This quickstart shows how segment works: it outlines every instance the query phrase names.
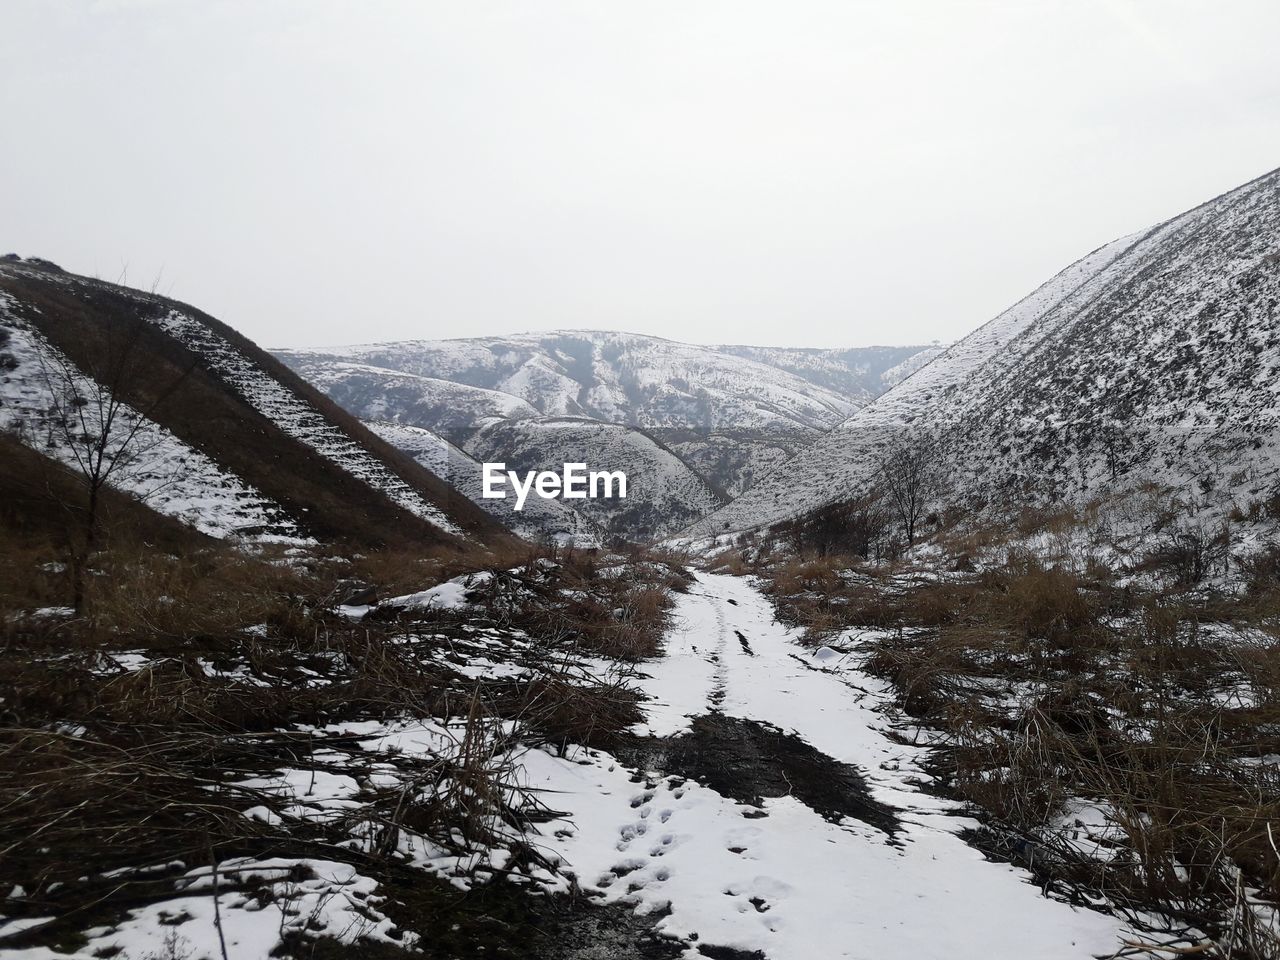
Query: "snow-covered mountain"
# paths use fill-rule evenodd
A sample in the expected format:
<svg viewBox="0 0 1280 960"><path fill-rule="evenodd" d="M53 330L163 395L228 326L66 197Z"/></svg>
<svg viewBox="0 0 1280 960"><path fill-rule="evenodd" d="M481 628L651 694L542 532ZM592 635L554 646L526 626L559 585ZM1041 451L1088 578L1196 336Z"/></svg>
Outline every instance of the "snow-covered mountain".
<svg viewBox="0 0 1280 960"><path fill-rule="evenodd" d="M914 352L909 348L890 349L858 361L867 383L852 390L852 374L833 387L820 386L821 376L810 378L793 373L783 366L726 351L633 334L593 331L565 331L480 339L399 342L347 347L332 351L281 351L279 355L323 383L328 375L317 363L360 363L377 368L496 391L522 401L546 416L576 416L640 427L673 427L703 429L823 429L838 422L876 394L875 377ZM825 359L827 367L840 368L838 360ZM798 354L802 351L773 351L782 354Z"/></svg>
<svg viewBox="0 0 1280 960"><path fill-rule="evenodd" d="M756 477L785 460L933 354L934 347L877 347L840 350L697 346L632 334L592 331L568 331L490 338L374 344L322 350L277 352L279 357L349 411L366 420L414 427L429 431L476 460L501 459L543 469L558 469L562 462L585 462L596 468L621 466L620 451L630 453L630 474L641 479L630 511L579 504L588 526L603 522L603 532L645 538L672 530L749 488ZM555 523L567 518L544 513L538 522ZM474 480L456 480L466 490L479 486Z"/></svg>
<svg viewBox="0 0 1280 960"><path fill-rule="evenodd" d="M980 508L1057 499L1074 500L1137 489L1148 482L1179 490L1209 506L1247 505L1275 495L1280 473L1280 171L1275 171L1155 227L1109 243L1074 263L1020 302L946 351L689 531L695 537L756 528L856 494L874 482L880 456L890 442L934 443L950 499Z"/></svg>
<svg viewBox="0 0 1280 960"><path fill-rule="evenodd" d="M0 261L0 428L75 472L87 473L95 456L92 439L104 436L111 485L211 536L259 539L347 539L363 543L424 543L505 537L501 527L448 485L381 440L273 358L222 323L188 306L162 297L71 274L45 262L9 256Z"/></svg>
<svg viewBox="0 0 1280 960"><path fill-rule="evenodd" d="M541 416L540 412L525 401L497 390L360 363L348 362L318 355L289 353L281 356L293 369L349 412L363 419L405 423L460 440L468 435L481 423L493 418L516 419Z"/></svg>

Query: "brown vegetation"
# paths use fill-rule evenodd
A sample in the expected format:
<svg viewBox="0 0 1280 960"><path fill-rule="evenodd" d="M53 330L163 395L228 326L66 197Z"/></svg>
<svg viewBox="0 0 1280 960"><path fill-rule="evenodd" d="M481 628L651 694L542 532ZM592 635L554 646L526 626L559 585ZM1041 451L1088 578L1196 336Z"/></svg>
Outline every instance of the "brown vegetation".
<svg viewBox="0 0 1280 960"><path fill-rule="evenodd" d="M315 856L350 859L373 877L395 877L397 840L406 831L429 837L448 850L482 850L501 831L508 847L542 802L519 788L517 744L605 744L640 718L625 666L607 675L588 674L579 666L582 653L602 653L633 661L656 652L674 590L685 586L680 567L640 553L633 557L540 549L508 540L473 549L245 548L212 541L107 491L99 548L91 563L81 615L64 612L75 590L64 561L59 497L76 478L31 454L42 472L5 471L1 478L0 554L0 890L20 885L25 894L6 903L9 916L51 917L6 944L74 946L85 927L118 920L125 909L174 896L173 871L137 874L129 871L180 860L189 867L239 856ZM355 772L369 763L357 741L315 729L355 719L434 718L455 731L457 748L437 756L396 758L407 787L367 794L353 813L333 822L245 817L247 807L282 808L282 796L243 783L283 768ZM455 618L434 612L421 621L353 621L333 610L341 585L354 583L384 599L479 569L495 571L494 583L520 580L537 602L506 607L498 596ZM489 631L488 657L508 655L525 668L519 676L476 677L457 671L478 628ZM516 843L509 865L544 864L534 846ZM370 838L362 851L334 845L353 834Z"/></svg>

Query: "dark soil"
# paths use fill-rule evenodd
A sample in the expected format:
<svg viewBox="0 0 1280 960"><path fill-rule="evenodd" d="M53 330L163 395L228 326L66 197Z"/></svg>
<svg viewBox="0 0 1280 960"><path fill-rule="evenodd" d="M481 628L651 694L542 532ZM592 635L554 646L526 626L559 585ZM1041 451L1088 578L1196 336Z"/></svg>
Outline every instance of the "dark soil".
<svg viewBox="0 0 1280 960"><path fill-rule="evenodd" d="M671 960L681 955L686 945L652 932L660 914L638 917L625 905L596 905L585 899L561 895L533 895L523 887L502 880L478 886L465 893L440 879L406 874L403 883L387 883L380 891L390 897L378 907L405 929L419 933L418 955L433 960L454 960L461 957L484 957L508 960ZM347 946L336 941L295 938L278 955L301 960L403 960L408 955L398 946L367 941Z"/></svg>
<svg viewBox="0 0 1280 960"><path fill-rule="evenodd" d="M708 945L699 945L699 952L712 960L766 960L765 955L760 951L745 951L733 948Z"/></svg>
<svg viewBox="0 0 1280 960"><path fill-rule="evenodd" d="M856 767L836 761L794 735L759 722L712 713L694 719L689 734L671 738L635 738L616 751L619 758L627 765L696 780L741 803L762 807L764 798L792 795L833 823L847 816L894 836L900 826L894 809L874 799L861 772Z"/></svg>

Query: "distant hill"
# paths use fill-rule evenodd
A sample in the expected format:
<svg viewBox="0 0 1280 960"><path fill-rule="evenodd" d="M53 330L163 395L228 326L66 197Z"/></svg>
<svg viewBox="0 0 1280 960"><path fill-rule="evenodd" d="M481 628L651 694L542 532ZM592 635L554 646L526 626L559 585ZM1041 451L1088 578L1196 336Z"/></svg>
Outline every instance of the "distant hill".
<svg viewBox="0 0 1280 960"><path fill-rule="evenodd" d="M496 457L544 469L558 469L563 461L582 461L603 467L627 451L644 500L626 511L591 503L574 506L604 533L644 539L664 535L747 489L758 476L790 456L871 399L937 349L924 347L878 347L838 350L698 346L633 334L596 331L560 331L503 337L382 343L321 350L280 350L276 355L349 411L365 419L426 429L480 460ZM562 530L567 516L547 514L540 519L549 532Z"/></svg>

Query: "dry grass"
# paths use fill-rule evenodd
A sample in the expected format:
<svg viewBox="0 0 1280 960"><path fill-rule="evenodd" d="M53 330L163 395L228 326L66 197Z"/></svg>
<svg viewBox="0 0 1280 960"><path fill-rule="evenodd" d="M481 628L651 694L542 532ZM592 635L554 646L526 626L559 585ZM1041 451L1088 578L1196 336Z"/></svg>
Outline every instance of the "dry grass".
<svg viewBox="0 0 1280 960"><path fill-rule="evenodd" d="M24 614L32 610L62 605L69 595L69 585L64 566L58 561L59 551L48 541L14 545L0 552L0 638L13 632L15 621Z"/></svg>
<svg viewBox="0 0 1280 960"><path fill-rule="evenodd" d="M1045 827L1071 797L1087 797L1111 810L1124 852L1110 863L1089 862L1068 848L1039 866L1049 877L1105 890L1112 902L1137 910L1150 908L1214 934L1222 942L1243 936L1244 913L1236 909L1237 887L1242 882L1274 904L1280 896L1280 860L1265 827L1280 815L1280 779L1274 766L1256 760L1280 749L1273 686L1263 707L1225 708L1204 690L1204 677L1226 673L1241 657L1270 684L1279 650L1220 651L1188 639L1186 621L1179 621L1176 642L1158 617L1139 618L1136 628L1113 635L1109 644L1070 651L1070 664L1044 640L1008 632L947 630L907 644L889 639L876 647L866 667L894 682L905 710L946 733L950 746L941 756L941 770L957 794L974 802L1013 833L1053 845L1057 837ZM998 695L1006 683L1036 694ZM1268 956L1237 947L1235 957Z"/></svg>
<svg viewBox="0 0 1280 960"><path fill-rule="evenodd" d="M501 703L504 714L517 717L532 736L526 737L531 743L544 742L562 751L571 743L606 748L615 743L619 734L644 718L639 707L640 698L623 674L605 683L587 685L553 674L514 685Z"/></svg>
<svg viewBox="0 0 1280 960"><path fill-rule="evenodd" d="M731 548L720 552L710 559L705 565L707 570L717 573L724 573L741 576L750 573L754 568L753 564L746 558L741 549Z"/></svg>
<svg viewBox="0 0 1280 960"><path fill-rule="evenodd" d="M785 622L804 627L809 641L816 643L848 626L886 626L898 621L902 611L893 592L884 588L884 580L890 570L868 566L863 559L829 555L822 557L803 556L782 559L768 566L764 589L774 602L779 615Z"/></svg>
<svg viewBox="0 0 1280 960"><path fill-rule="evenodd" d="M688 577L683 569L649 557L627 560L620 576L620 557L583 551L543 551L539 557L525 556L523 565L510 569L493 571L493 576L476 588L475 607L460 614L428 613L429 619L446 622L460 618L485 620L525 632L538 641L552 647L564 646L622 661L636 661L656 656L668 625L673 593L687 588ZM409 610L404 616L420 618L423 614Z"/></svg>
<svg viewBox="0 0 1280 960"><path fill-rule="evenodd" d="M101 557L89 589L87 608L101 635L128 642L130 638L148 638L152 645L161 640L185 641L231 633L250 625L265 624L271 634L282 638L303 635L310 632L309 611L315 610L324 590L324 583L287 564L266 558L250 557L227 547L214 547L176 557L144 552L114 552Z"/></svg>
<svg viewBox="0 0 1280 960"><path fill-rule="evenodd" d="M372 631L333 627L313 653L329 653L319 661L299 645L289 657L278 647L266 654L278 663L251 680L212 675L192 658L162 660L130 672L103 673L86 654L56 663L8 659L0 676L0 697L15 713L0 731L0 885L21 884L27 895L11 908L58 920L31 933L31 942L49 943L141 902L174 896L167 874L107 876L111 872L181 860L187 867L239 855L357 857L363 871L377 873L376 859L394 854L399 833L408 829L463 853L489 844L504 824L518 826L538 802L519 788L507 712L480 689L458 696L451 673L415 657L411 648ZM283 817L268 823L243 816L251 805L277 809L287 799L237 783L285 767L306 769L316 763L313 734L288 732L299 724L320 725L347 718L426 717L451 717L457 748L434 756L399 758L404 786L382 797L373 796L346 820L326 824ZM312 685L290 672L307 664L328 667L327 684ZM351 834L371 838L364 854L335 847L333 842ZM351 751L350 770L365 762L359 746L334 741L326 752ZM536 862L532 848L521 855Z"/></svg>
<svg viewBox="0 0 1280 960"><path fill-rule="evenodd" d="M618 576L619 557L521 547L459 555L454 551L289 555L274 551L251 553L203 541L173 553L151 550L124 529L97 558L84 618L14 617L20 611L65 604L71 586L55 566L59 547L28 532L0 544L0 611L5 614L0 663L0 889L20 883L29 896L11 909L60 919L28 934L28 943L54 943L97 920L112 920L124 906L173 895L164 874L149 880L103 880L104 871L182 860L190 866L235 855L334 854L333 841L355 830L376 856L391 856L403 831L425 834L447 847L479 850L502 833L508 846L540 802L517 788L513 728L525 742L606 744L639 718L638 699L621 668L615 676L591 678L568 666L571 652L603 653L629 662L657 653L674 591L687 585L682 570L661 558L638 557ZM383 596L421 588L459 572L551 560L547 578L526 577L519 595L536 603L503 609L497 596L487 619L524 633L537 659L523 678L467 680L430 654L444 622L421 625L353 623L323 608L338 579L365 579ZM312 735L287 732L351 719L436 718L457 733L456 750L430 758L398 758L410 786L369 798L351 820L327 825L286 819L268 824L242 815L249 806L279 807L279 796L233 785L235 781L287 767L307 768ZM121 669L110 656L122 650L148 659L141 668ZM510 866L541 863L535 849L517 844ZM482 624L487 614L473 609L463 619Z"/></svg>

